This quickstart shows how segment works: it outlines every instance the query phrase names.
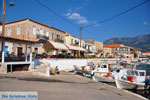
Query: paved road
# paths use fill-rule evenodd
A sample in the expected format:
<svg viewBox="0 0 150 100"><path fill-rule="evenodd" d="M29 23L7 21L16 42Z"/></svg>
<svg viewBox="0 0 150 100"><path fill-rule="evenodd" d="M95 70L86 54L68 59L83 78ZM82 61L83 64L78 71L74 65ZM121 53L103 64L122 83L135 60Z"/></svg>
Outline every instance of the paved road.
<svg viewBox="0 0 150 100"><path fill-rule="evenodd" d="M14 74L0 75L0 91L38 91L39 99L40 100L143 100L129 93L123 91L116 88L102 83L94 82L93 80L85 78L81 76L71 74L59 75L52 76L48 78L38 77L27 75L16 73L18 74Z"/></svg>

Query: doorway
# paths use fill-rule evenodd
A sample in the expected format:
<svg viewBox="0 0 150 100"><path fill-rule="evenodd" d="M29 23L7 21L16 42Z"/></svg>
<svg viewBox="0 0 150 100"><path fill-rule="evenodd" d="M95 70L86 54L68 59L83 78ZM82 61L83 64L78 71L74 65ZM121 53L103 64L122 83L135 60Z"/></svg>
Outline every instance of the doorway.
<svg viewBox="0 0 150 100"><path fill-rule="evenodd" d="M18 47L18 57L21 58L22 54L22 47Z"/></svg>

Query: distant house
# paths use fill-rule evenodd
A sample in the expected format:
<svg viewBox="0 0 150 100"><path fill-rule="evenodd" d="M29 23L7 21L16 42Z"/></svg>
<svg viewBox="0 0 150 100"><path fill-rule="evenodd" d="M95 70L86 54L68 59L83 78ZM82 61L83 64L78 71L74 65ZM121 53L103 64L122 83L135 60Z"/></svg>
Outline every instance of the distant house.
<svg viewBox="0 0 150 100"><path fill-rule="evenodd" d="M87 42L92 44L95 45L97 52L102 52L103 50L103 43L98 41L91 40L87 40Z"/></svg>
<svg viewBox="0 0 150 100"><path fill-rule="evenodd" d="M145 56L150 57L150 52L142 52L142 56Z"/></svg>
<svg viewBox="0 0 150 100"><path fill-rule="evenodd" d="M85 48L85 44L84 40L81 40L81 48L80 45L80 39L68 33L66 33L65 38L65 44L68 48L70 52L71 56L75 56L76 57L80 55L84 55L85 51L86 52Z"/></svg>
<svg viewBox="0 0 150 100"><path fill-rule="evenodd" d="M122 44L110 44L110 45L104 45L104 49L105 49L105 54L108 53L112 55L112 57L123 57L123 58L130 58L130 57L133 57L133 51L134 51L134 48L133 47L126 46ZM111 48L111 50L109 50L109 52L108 51L106 52L106 50L108 50L108 48ZM106 48L107 48L107 49Z"/></svg>
<svg viewBox="0 0 150 100"><path fill-rule="evenodd" d="M85 47L87 51L87 56L96 56L97 52L95 45L91 44L93 43L86 42L85 45Z"/></svg>

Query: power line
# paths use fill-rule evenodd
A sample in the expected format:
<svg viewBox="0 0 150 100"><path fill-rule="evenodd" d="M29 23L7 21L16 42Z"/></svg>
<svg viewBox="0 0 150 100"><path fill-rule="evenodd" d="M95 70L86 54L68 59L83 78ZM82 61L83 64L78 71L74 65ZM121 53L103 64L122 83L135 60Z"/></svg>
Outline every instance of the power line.
<svg viewBox="0 0 150 100"><path fill-rule="evenodd" d="M95 38L99 39L100 36L96 34L92 35L94 33L84 28L83 29L86 33L90 33L88 34Z"/></svg>
<svg viewBox="0 0 150 100"><path fill-rule="evenodd" d="M75 36L78 37L78 34L80 30L78 28L76 32L75 31Z"/></svg>
<svg viewBox="0 0 150 100"><path fill-rule="evenodd" d="M74 26L79 28L79 26L69 21L59 14L57 13L53 10L48 7L44 4L38 0L34 0L43 7L57 16L67 22L73 25Z"/></svg>
<svg viewBox="0 0 150 100"><path fill-rule="evenodd" d="M109 18L107 18L94 24L88 25L83 27L88 27L97 25L98 24L106 22L111 20L124 14L127 13L132 10L144 4L150 0L146 0L138 4L133 7L119 13Z"/></svg>

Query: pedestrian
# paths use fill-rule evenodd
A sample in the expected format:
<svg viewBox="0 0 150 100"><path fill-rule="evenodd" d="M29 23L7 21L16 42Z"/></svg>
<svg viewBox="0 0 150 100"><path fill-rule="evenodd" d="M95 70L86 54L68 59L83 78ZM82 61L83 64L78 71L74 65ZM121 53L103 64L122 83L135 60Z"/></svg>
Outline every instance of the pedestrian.
<svg viewBox="0 0 150 100"><path fill-rule="evenodd" d="M148 86L150 90L150 76L147 76L145 82L145 90Z"/></svg>

